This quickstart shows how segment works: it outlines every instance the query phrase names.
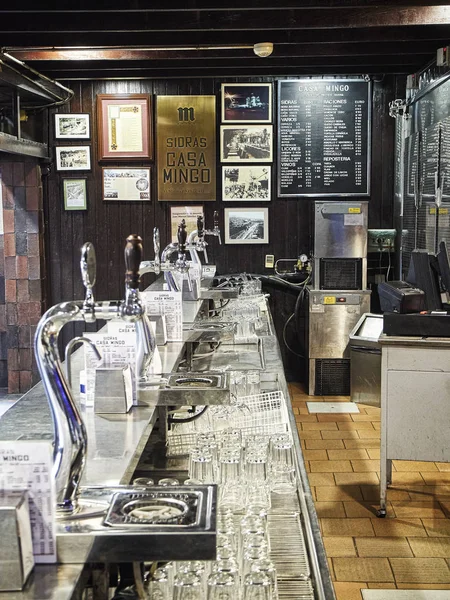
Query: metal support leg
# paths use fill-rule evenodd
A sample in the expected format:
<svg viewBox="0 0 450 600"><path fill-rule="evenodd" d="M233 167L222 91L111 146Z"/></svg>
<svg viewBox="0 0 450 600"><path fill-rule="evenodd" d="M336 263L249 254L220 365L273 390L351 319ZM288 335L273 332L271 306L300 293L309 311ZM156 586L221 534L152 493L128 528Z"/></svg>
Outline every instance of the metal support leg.
<svg viewBox="0 0 450 600"><path fill-rule="evenodd" d="M103 565L97 565L93 568L92 573L92 596L93 600L108 600L109 596L109 565L105 564Z"/></svg>

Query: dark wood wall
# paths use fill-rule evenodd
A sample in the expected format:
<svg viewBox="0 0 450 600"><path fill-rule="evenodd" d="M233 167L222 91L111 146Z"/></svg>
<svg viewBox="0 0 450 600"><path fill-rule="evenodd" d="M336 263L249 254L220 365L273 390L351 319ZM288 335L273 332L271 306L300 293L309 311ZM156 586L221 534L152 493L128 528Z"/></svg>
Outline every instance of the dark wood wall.
<svg viewBox="0 0 450 600"><path fill-rule="evenodd" d="M95 110L97 94L122 93L149 93L155 95L217 95L217 140L219 140L220 106L220 80L211 78L178 80L141 80L64 82L76 92L70 104L59 108L59 112L86 112L91 114L91 144L92 167L91 172L56 172L54 152L52 147L53 165L44 186L47 262L47 275L50 305L64 300L81 299L83 294L79 269L79 250L85 241L92 241L97 251L97 282L95 293L98 300L123 298L124 276L123 250L126 237L131 233L138 233L144 239L144 258L153 259L152 229L156 225L160 228L162 249L169 241L171 203L157 201L155 163L151 162L153 185L151 202L101 202L101 166L96 157L97 127ZM276 198L276 153L275 149L272 176L272 201L266 204L269 209L269 245L228 245L218 246L216 238L210 238L209 257L216 263L219 273L235 272L274 273L264 268L265 254L274 254L276 259L297 257L299 253L310 251L310 207L313 201L303 198ZM404 81L394 76L386 76L373 83L372 172L372 188L369 213L369 228L391 228L393 221L393 155L394 121L388 114L388 104L393 98L404 97ZM87 176L88 211L64 211L62 192L62 178ZM280 334L284 323L293 310L296 295L268 289L273 293L272 300L277 330ZM223 208L232 205L221 201L221 164L217 162L217 201L205 203L206 226L212 226L213 210L219 210L221 228L223 232ZM285 365L295 376L299 359L285 351ZM55 145L53 117L50 121L50 143ZM290 329L286 335L295 348L296 344L295 336ZM151 283L153 275L145 275L144 284ZM275 81L266 76L251 81ZM274 117L274 140L276 149L276 122ZM85 139L71 143L85 146ZM65 141L58 139L58 145L67 145ZM276 82L273 94L276 100ZM242 205L234 202L233 207Z"/></svg>

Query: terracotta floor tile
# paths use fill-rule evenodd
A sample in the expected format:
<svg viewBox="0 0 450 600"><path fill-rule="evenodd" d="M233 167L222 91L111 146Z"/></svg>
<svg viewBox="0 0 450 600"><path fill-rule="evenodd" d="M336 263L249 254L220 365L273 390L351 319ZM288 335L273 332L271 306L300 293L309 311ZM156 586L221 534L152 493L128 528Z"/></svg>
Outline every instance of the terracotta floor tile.
<svg viewBox="0 0 450 600"><path fill-rule="evenodd" d="M447 463L440 463L436 462L435 464L439 471L443 472L447 472L450 471L450 463L446 462Z"/></svg>
<svg viewBox="0 0 450 600"><path fill-rule="evenodd" d="M450 472L438 472L440 471L432 472L421 472L424 480L427 485L443 485L450 484Z"/></svg>
<svg viewBox="0 0 450 600"><path fill-rule="evenodd" d="M382 423L378 422L373 421L372 424L375 430L376 430L380 431L381 429L381 424Z"/></svg>
<svg viewBox="0 0 450 600"><path fill-rule="evenodd" d="M380 437L380 432L375 430L375 429L370 430L370 429L365 430L363 429L358 429L358 434L361 439L370 439L372 440Z"/></svg>
<svg viewBox="0 0 450 600"><path fill-rule="evenodd" d="M450 558L450 538L448 537L419 538L409 537L408 540L415 557L435 557Z"/></svg>
<svg viewBox="0 0 450 600"><path fill-rule="evenodd" d="M345 581L380 582L393 582L394 578L387 558L333 558L333 563L335 572L336 580ZM395 559L398 560L409 560L407 559Z"/></svg>
<svg viewBox="0 0 450 600"><path fill-rule="evenodd" d="M415 485L406 487L410 496L412 501L429 501L436 500L440 502L441 506L445 513L450 512L450 486L446 485L438 486Z"/></svg>
<svg viewBox="0 0 450 600"><path fill-rule="evenodd" d="M450 518L450 497L448 496L442 496L438 494L434 494L433 498L439 501L441 508L446 516L446 518ZM416 498L414 493L409 492L412 499L416 500L418 498ZM446 486L437 486L433 489L437 489L440 487L448 487Z"/></svg>
<svg viewBox="0 0 450 600"><path fill-rule="evenodd" d="M316 460L324 461L328 460L328 458L327 451L318 449L316 450L311 450L305 449L303 452L303 456L305 461L318 461Z"/></svg>
<svg viewBox="0 0 450 600"><path fill-rule="evenodd" d="M362 503L353 501L345 501L343 503L345 511L347 517L358 518L371 518L376 517L379 506L378 504L370 503ZM392 507L391 503L387 502L387 514L386 518L391 518L396 517Z"/></svg>
<svg viewBox="0 0 450 600"><path fill-rule="evenodd" d="M425 519L425 518L421 520L429 537L450 537L450 519ZM414 534L406 534L412 536L416 534Z"/></svg>
<svg viewBox="0 0 450 600"><path fill-rule="evenodd" d="M328 452L328 456L330 460L346 460L365 459L369 458L367 451L363 448L355 449L341 449L337 450L329 449Z"/></svg>
<svg viewBox="0 0 450 600"><path fill-rule="evenodd" d="M392 558L389 559L395 578L395 582L416 583L428 583L432 584L437 583L450 583L450 570L445 560L441 558Z"/></svg>
<svg viewBox="0 0 450 600"><path fill-rule="evenodd" d="M379 415L362 413L358 414L357 413L355 414L351 414L351 417L354 422L363 422L367 421L374 422L378 422L380 421L380 417Z"/></svg>
<svg viewBox="0 0 450 600"><path fill-rule="evenodd" d="M338 428L343 431L350 430L369 430L373 432L374 431L374 427L372 423L373 422L362 422L356 423L352 421L353 422L343 423L338 423Z"/></svg>
<svg viewBox="0 0 450 600"><path fill-rule="evenodd" d="M380 448L374 447L376 448L368 448L367 446L367 452L369 456L369 458L375 460L379 460L380 458Z"/></svg>
<svg viewBox="0 0 450 600"><path fill-rule="evenodd" d="M351 422L352 420L350 415L348 414L334 413L318 413L317 416L318 421L323 422Z"/></svg>
<svg viewBox="0 0 450 600"><path fill-rule="evenodd" d="M337 473L352 472L352 467L350 461L338 461L324 460L322 461L311 461L311 472L330 472Z"/></svg>
<svg viewBox="0 0 450 600"><path fill-rule="evenodd" d="M358 405L361 411L365 410L364 411L368 414L372 414L379 415L381 414L381 409L382 408L362 403L358 403Z"/></svg>
<svg viewBox="0 0 450 600"><path fill-rule="evenodd" d="M379 502L380 496L379 486L371 485L362 485L361 488L364 500L367 502ZM392 488L388 488L387 497L389 501L397 500L398 501L409 501L410 499L408 492L404 490Z"/></svg>
<svg viewBox="0 0 450 600"><path fill-rule="evenodd" d="M323 536L374 536L373 528L370 519L363 518L359 519L346 518L342 519L336 518L322 518L321 521Z"/></svg>
<svg viewBox="0 0 450 600"><path fill-rule="evenodd" d="M327 561L330 575L331 581L333 582L336 580L334 571L334 567L332 562L332 558L327 557Z"/></svg>
<svg viewBox="0 0 450 600"><path fill-rule="evenodd" d="M448 584L414 584L402 583L398 583L397 586L398 589L419 589L434 590L432 589L441 590L449 590L450 588Z"/></svg>
<svg viewBox="0 0 450 600"><path fill-rule="evenodd" d="M387 589L396 589L397 587L395 583L389 582L369 582L368 584L368 588L371 589L382 589L380 590Z"/></svg>
<svg viewBox="0 0 450 600"><path fill-rule="evenodd" d="M318 518L345 518L346 514L344 510L343 502L315 502L315 507L317 514Z"/></svg>
<svg viewBox="0 0 450 600"><path fill-rule="evenodd" d="M344 444L343 440L336 439L332 440L316 439L318 440L306 440L306 448L311 450L316 449L333 449L333 450L337 449L341 450L344 449Z"/></svg>
<svg viewBox="0 0 450 600"><path fill-rule="evenodd" d="M377 537L373 538L363 537L356 537L355 540L358 556L363 557L413 557L413 554L406 538L407 537ZM424 538L416 538L420 540Z"/></svg>
<svg viewBox="0 0 450 600"><path fill-rule="evenodd" d="M305 431L301 429L301 425L299 425L298 430L299 435L300 439L309 440L320 440L322 439L320 431Z"/></svg>
<svg viewBox="0 0 450 600"><path fill-rule="evenodd" d="M377 485L379 481L376 473L372 472L366 472L358 473L352 472L350 473L344 472L342 473L335 473L336 485L340 486L345 485Z"/></svg>
<svg viewBox="0 0 450 600"><path fill-rule="evenodd" d="M354 544L352 537L328 537L324 536L323 539L327 557L345 557L356 556L356 552Z"/></svg>
<svg viewBox="0 0 450 600"><path fill-rule="evenodd" d="M360 590L368 587L365 583L343 582L333 582L337 600L362 600L362 595Z"/></svg>
<svg viewBox="0 0 450 600"><path fill-rule="evenodd" d="M334 486L336 485L333 473L309 473L308 476L309 483L311 487L316 486Z"/></svg>
<svg viewBox="0 0 450 600"><path fill-rule="evenodd" d="M387 518L383 519L377 518L372 518L372 525L376 536L385 537L400 537L404 536L427 537L427 533L420 519L391 519Z"/></svg>
<svg viewBox="0 0 450 600"><path fill-rule="evenodd" d="M424 480L422 476L419 472L411 472L393 471L392 476L392 485L410 486L423 485L425 484Z"/></svg>
<svg viewBox="0 0 450 600"><path fill-rule="evenodd" d="M430 471L438 471L438 470L434 462L416 461L406 461L392 460L393 464L396 468L397 471L429 472Z"/></svg>
<svg viewBox="0 0 450 600"><path fill-rule="evenodd" d="M319 422L309 423L305 422L307 423L302 423L302 430L305 431L310 431L314 430L323 431L333 431L337 430L337 424L332 422L327 422L323 423Z"/></svg>
<svg viewBox="0 0 450 600"><path fill-rule="evenodd" d="M316 415L314 414L296 414L295 417L296 422L306 423L308 422L312 422L316 423L318 420Z"/></svg>
<svg viewBox="0 0 450 600"><path fill-rule="evenodd" d="M323 439L339 439L343 440L352 439L356 439L359 437L357 431L350 431L352 430L344 431L340 430L336 431L330 430L321 431Z"/></svg>
<svg viewBox="0 0 450 600"><path fill-rule="evenodd" d="M338 401L345 402L350 402L351 400L350 396L347 396L337 395L335 396L324 396L325 400L329 402L334 402Z"/></svg>
<svg viewBox="0 0 450 600"><path fill-rule="evenodd" d="M342 487L334 486L315 487L316 495L316 499L319 501L361 501L363 500L359 486L346 486Z"/></svg>
<svg viewBox="0 0 450 600"><path fill-rule="evenodd" d="M376 437L372 439L369 438L361 439L359 437L355 439L345 439L344 444L347 449L362 448L369 449L371 448L379 450L380 446L380 439Z"/></svg>
<svg viewBox="0 0 450 600"><path fill-rule="evenodd" d="M396 516L401 519L413 517L436 519L445 518L444 514L437 502L413 502L413 501L401 503L391 499Z"/></svg>
<svg viewBox="0 0 450 600"><path fill-rule="evenodd" d="M354 472L376 472L380 470L380 460L373 460L369 459L367 460L352 460L351 462Z"/></svg>

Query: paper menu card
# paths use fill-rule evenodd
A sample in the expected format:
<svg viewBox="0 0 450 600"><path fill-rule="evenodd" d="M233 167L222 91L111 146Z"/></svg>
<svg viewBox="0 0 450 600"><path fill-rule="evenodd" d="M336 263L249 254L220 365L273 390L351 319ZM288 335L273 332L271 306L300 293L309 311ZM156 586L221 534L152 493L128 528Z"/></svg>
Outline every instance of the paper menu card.
<svg viewBox="0 0 450 600"><path fill-rule="evenodd" d="M0 441L0 496L16 491L19 495L23 490L28 490L28 494L33 546L33 552L36 563L56 563L55 512L56 499L54 481L52 476L53 454L52 444L46 441L32 440L15 440L13 441Z"/></svg>
<svg viewBox="0 0 450 600"><path fill-rule="evenodd" d="M160 291L146 291L141 293L141 298L146 310L147 315L166 315L167 337L168 341L182 341L183 337L183 323L182 300L182 292Z"/></svg>

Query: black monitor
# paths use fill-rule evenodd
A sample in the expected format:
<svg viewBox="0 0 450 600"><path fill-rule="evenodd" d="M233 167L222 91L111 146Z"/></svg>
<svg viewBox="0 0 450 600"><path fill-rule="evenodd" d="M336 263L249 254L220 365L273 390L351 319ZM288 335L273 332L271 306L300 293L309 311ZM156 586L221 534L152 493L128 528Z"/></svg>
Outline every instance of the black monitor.
<svg viewBox="0 0 450 600"><path fill-rule="evenodd" d="M440 291L439 272L439 265L437 257L433 254L429 254L426 250L415 250L411 253L411 257L408 274L406 278L407 282L414 285L425 293L425 308L430 311L435 310L440 310L442 307L442 303Z"/></svg>
<svg viewBox="0 0 450 600"><path fill-rule="evenodd" d="M450 262L446 242L442 240L439 245L439 251L437 255L438 262L441 280L443 291L447 293L448 298L450 294Z"/></svg>

